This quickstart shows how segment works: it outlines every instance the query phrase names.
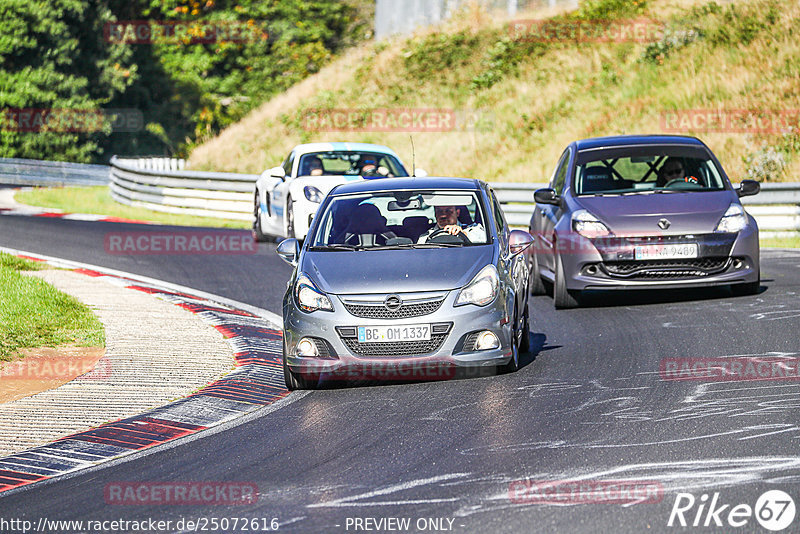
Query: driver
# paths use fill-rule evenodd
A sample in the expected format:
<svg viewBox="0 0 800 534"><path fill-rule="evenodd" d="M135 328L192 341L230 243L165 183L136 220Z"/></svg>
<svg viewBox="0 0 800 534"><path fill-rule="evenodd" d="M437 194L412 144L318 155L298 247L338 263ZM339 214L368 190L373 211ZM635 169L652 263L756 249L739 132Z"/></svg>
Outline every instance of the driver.
<svg viewBox="0 0 800 534"><path fill-rule="evenodd" d="M319 176L323 175L323 165L321 159L317 156L308 156L304 161L304 172L301 173L301 175L306 176Z"/></svg>
<svg viewBox="0 0 800 534"><path fill-rule="evenodd" d="M664 187L670 182L678 180L696 184L700 182L695 176L686 176L685 173L682 159L677 157L668 157L664 162L658 172L658 176L656 182L656 187Z"/></svg>
<svg viewBox="0 0 800 534"><path fill-rule="evenodd" d="M460 208L453 206L435 206L435 212L436 224L426 232L419 237L418 243L426 243L431 235L438 231L442 230L452 235L458 235L463 233L466 238L471 242L485 242L486 238L485 230L481 224L477 223L467 226L462 226L458 219L460 212Z"/></svg>

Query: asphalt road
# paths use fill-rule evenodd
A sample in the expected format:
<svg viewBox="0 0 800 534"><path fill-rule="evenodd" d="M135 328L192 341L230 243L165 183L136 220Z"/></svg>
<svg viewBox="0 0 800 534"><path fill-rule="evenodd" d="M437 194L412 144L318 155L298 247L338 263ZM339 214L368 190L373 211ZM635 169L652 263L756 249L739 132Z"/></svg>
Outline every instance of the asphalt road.
<svg viewBox="0 0 800 534"><path fill-rule="evenodd" d="M726 289L664 293L601 294L592 299L588 308L555 312L548 296L530 300L534 353L524 358L525 367L511 375L434 382L328 389L288 397L296 400L222 432L158 449L129 461L39 485L0 498L0 518L96 520L172 520L189 519L250 518L279 519L281 532L344 532L389 531L396 523L371 523L367 519L409 518L411 531L498 532L676 532L667 525L679 491L698 499L684 517L691 526L703 500L700 526L708 519L712 527L687 530L766 532L752 516L743 528L713 527L716 516L724 523L735 504L755 506L759 495L772 488L787 492L800 507L800 384L797 380L712 382L662 380L658 371L665 358L745 356L800 356L800 252L764 251L762 258L762 294L734 299ZM289 270L267 245L251 256L123 256L106 254L102 245L105 232L141 229L118 225L0 216L0 245L89 262L171 281L279 312L279 302ZM104 488L113 482L249 481L259 486L258 503L241 506L122 506L105 504ZM662 490L658 503L535 503L510 499L509 489L515 481L575 481L634 481ZM716 492L721 513L710 518L706 514ZM800 516L787 531L800 531Z"/></svg>

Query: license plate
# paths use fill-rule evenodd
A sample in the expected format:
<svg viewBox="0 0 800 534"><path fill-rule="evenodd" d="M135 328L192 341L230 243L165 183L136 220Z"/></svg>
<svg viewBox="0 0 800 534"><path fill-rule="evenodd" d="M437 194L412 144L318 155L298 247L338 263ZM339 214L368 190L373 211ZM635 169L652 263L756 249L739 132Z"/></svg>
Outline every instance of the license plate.
<svg viewBox="0 0 800 534"><path fill-rule="evenodd" d="M635 260L641 260L681 259L688 258L698 258L698 246L695 242L690 244L669 244L655 245L635 246Z"/></svg>
<svg viewBox="0 0 800 534"><path fill-rule="evenodd" d="M421 340L430 340L431 336L430 328L430 324L414 324L412 325L390 326L361 326L357 328L358 340L360 343L393 342L397 342Z"/></svg>

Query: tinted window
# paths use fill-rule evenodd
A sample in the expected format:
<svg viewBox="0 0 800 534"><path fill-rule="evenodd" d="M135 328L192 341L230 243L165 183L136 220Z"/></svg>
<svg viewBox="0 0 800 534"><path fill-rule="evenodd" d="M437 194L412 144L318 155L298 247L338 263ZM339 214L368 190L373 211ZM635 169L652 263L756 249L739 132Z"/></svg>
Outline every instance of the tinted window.
<svg viewBox="0 0 800 534"><path fill-rule="evenodd" d="M723 174L705 150L689 147L635 147L625 149L616 149L612 151L590 151L580 154L576 171L574 191L576 195L607 194L619 194L680 191L685 192L699 192L725 189Z"/></svg>

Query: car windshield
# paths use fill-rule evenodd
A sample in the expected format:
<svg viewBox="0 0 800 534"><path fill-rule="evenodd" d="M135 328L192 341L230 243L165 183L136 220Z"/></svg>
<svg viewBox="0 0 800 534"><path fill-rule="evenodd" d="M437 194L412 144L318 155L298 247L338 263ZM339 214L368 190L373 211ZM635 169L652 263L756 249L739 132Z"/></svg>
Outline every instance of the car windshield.
<svg viewBox="0 0 800 534"><path fill-rule="evenodd" d="M399 161L392 155L376 152L348 151L328 151L305 154L301 157L297 176L334 175L343 175L373 177L407 177L408 173Z"/></svg>
<svg viewBox="0 0 800 534"><path fill-rule="evenodd" d="M476 191L430 190L414 191L386 191L334 197L330 201L323 213L319 214L319 223L316 233L310 243L311 250L341 250L358 249L455 247L488 244L490 237L485 229L483 209ZM442 229L437 223L437 218L447 226L456 226L455 235Z"/></svg>
<svg viewBox="0 0 800 534"><path fill-rule="evenodd" d="M575 174L573 192L578 195L607 195L717 191L725 188L722 174L713 160L704 149L690 147L648 147L633 149L622 149L584 152L579 155Z"/></svg>

